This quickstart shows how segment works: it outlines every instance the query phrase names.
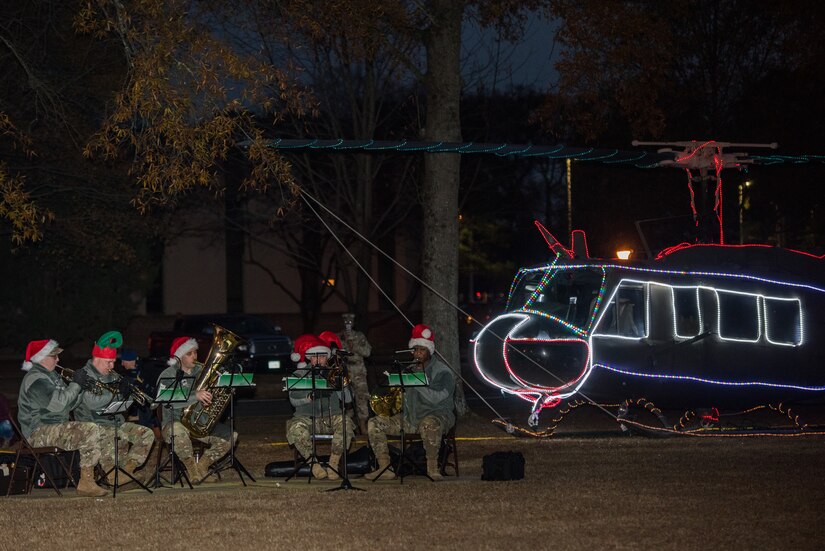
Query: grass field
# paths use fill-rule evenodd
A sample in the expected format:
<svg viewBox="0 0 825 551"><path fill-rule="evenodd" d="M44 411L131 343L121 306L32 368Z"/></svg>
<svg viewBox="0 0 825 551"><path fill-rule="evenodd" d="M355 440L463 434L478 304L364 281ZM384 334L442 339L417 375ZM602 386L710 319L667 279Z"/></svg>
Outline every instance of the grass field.
<svg viewBox="0 0 825 551"><path fill-rule="evenodd" d="M245 488L231 472L222 482L189 489L161 488L151 495L139 490L118 493L117 498L76 498L70 489L62 499L46 489L0 501L0 549L303 549L590 549L820 549L825 535L825 483L821 473L825 440L822 436L795 437L655 438L621 436L607 417L576 411L553 438L541 440L510 437L484 417L472 415L462 420L458 428L461 475L435 484L419 476L373 483L354 476L352 484L367 491L323 491L340 486L338 482L272 479L262 476L266 463L293 458L283 441L285 417L242 418L239 423L240 443L237 456L258 480ZM520 451L526 459L526 477L519 482L480 481L482 456L500 450Z"/></svg>

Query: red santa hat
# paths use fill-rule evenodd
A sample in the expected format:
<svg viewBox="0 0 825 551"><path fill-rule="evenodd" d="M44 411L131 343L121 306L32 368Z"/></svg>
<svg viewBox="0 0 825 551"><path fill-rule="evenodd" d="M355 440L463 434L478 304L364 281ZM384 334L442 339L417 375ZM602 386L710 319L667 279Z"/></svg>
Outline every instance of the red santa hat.
<svg viewBox="0 0 825 551"><path fill-rule="evenodd" d="M408 345L411 348L418 346L426 347L430 354L434 354L435 348L434 337L433 333L429 327L423 324L419 324L413 327L411 336Z"/></svg>
<svg viewBox="0 0 825 551"><path fill-rule="evenodd" d="M21 366L21 370L28 371L32 368L34 363L38 363L50 355L56 356L63 351L58 345L58 342L50 339L42 340L30 341L27 346L25 360Z"/></svg>
<svg viewBox="0 0 825 551"><path fill-rule="evenodd" d="M343 348L342 342L339 336L335 333L331 331L325 331L320 333L319 337L331 350L334 344L339 350Z"/></svg>
<svg viewBox="0 0 825 551"><path fill-rule="evenodd" d="M179 337L173 340L170 350L170 358L167 362L168 365L173 367L177 365L179 360L185 355L192 350L198 350L198 343L194 338L183 336L184 337Z"/></svg>
<svg viewBox="0 0 825 551"><path fill-rule="evenodd" d="M317 336L310 334L305 334L296 338L294 345L294 350L291 356L292 361L296 362L299 368L306 364L306 354L324 354L329 355L331 351L324 341Z"/></svg>

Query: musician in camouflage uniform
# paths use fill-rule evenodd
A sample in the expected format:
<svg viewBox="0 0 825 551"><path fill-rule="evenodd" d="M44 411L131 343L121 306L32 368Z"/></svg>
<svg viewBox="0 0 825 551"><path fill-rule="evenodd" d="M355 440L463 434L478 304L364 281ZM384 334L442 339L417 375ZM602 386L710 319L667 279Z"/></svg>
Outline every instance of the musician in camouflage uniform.
<svg viewBox="0 0 825 551"><path fill-rule="evenodd" d="M387 443L387 435L400 435L402 424L405 432L418 433L421 437L427 460L427 474L434 480L441 480L442 476L438 467L438 454L443 435L455 424L454 405L455 378L452 370L437 357L433 355L435 351L434 338L431 330L426 325L420 324L413 328L409 346L412 350L416 370L425 372L429 386L406 388L403 415L399 414L390 417L376 416L370 419L368 425L369 441L378 462L378 469L364 476L370 480L395 478L395 474L389 469L390 459Z"/></svg>
<svg viewBox="0 0 825 551"><path fill-rule="evenodd" d="M27 372L22 381L18 398L18 417L22 433L33 447L55 446L68 451L78 449L81 477L77 484L77 493L84 496L97 497L105 496L109 493L95 483L94 468L100 462L102 455L101 447L102 437L100 427L93 423L69 421L69 413L81 401L82 385L88 385L86 373L81 370L74 372L72 381L67 384L55 370L58 363L58 354L63 351L55 340L39 340L28 343L23 370Z"/></svg>
<svg viewBox="0 0 825 551"><path fill-rule="evenodd" d="M92 357L83 368L90 380L97 381L116 390L114 393L99 388L94 392L85 390L82 394L82 399L74 412L76 421L92 422L99 425L103 434L104 459L100 462L102 467L108 474L107 479L110 485L114 485L114 456L115 424L120 441L118 452L118 464L131 476L145 484L154 473L151 469L145 469L136 475L136 470L146 462L155 440L154 434L151 429L131 422L125 422L122 413L115 416L99 414L111 403L129 397L132 390L128 380L119 376L113 372L117 351L114 347L101 347L95 344L92 353ZM130 481L124 477L120 477L120 482L125 483Z"/></svg>
<svg viewBox="0 0 825 551"><path fill-rule="evenodd" d="M185 466L191 482L196 483L218 481L215 475L207 477L211 466L229 452L231 445L230 427L224 423L217 424L210 435L200 438L191 435L180 421L185 408L199 401L206 407L212 402L212 393L206 389L191 392L187 402L173 402L171 415L167 407L163 407L162 433L167 443L171 442L172 426L174 422L175 446L174 452ZM200 376L203 365L197 362L198 343L193 337L179 337L172 342L168 366L158 377L158 390L161 390L161 381L167 380L165 387L171 388L168 380L180 377L180 388L190 389ZM196 462L194 458L194 452L191 440L195 440L209 445L200 461Z"/></svg>
<svg viewBox="0 0 825 551"><path fill-rule="evenodd" d="M371 346L364 333L353 329L355 315L351 313L346 313L342 315L344 322L344 331L339 334L344 349L351 354L348 358L348 371L352 390L354 397L359 429L361 434L367 434L367 424L369 417L369 399L370 395L367 382L367 373L364 358L369 357L371 353Z"/></svg>
<svg viewBox="0 0 825 551"><path fill-rule="evenodd" d="M331 452L328 464L332 468L326 469L321 464L313 462L311 467L312 475L319 479L327 478L334 480L340 478L338 474L341 457L345 446L349 447L354 435L354 423L351 410L346 412L346 419L341 413L341 400L351 403L351 394L348 389L338 391L297 389L289 391L289 399L295 410L294 416L287 421L286 434L288 442L306 459L313 459L313 434L332 434ZM331 350L320 338L313 335L302 335L295 340L292 358L299 366L292 376L298 378L308 378L312 376L307 365L325 367ZM323 378L326 374L320 371L315 378Z"/></svg>

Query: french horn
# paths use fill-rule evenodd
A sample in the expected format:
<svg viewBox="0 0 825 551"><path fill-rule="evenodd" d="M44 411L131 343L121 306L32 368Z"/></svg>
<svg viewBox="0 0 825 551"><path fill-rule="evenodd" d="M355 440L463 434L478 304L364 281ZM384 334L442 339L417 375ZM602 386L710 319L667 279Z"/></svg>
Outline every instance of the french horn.
<svg viewBox="0 0 825 551"><path fill-rule="evenodd" d="M376 415L384 417L390 417L400 413L402 405L402 393L400 387L391 387L385 392L372 394L369 399L369 406Z"/></svg>

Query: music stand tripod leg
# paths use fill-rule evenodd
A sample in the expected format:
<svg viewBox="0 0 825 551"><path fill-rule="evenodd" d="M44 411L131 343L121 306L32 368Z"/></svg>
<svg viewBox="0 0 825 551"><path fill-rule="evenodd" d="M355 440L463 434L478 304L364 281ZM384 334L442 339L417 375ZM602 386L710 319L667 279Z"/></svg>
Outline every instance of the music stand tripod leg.
<svg viewBox="0 0 825 551"><path fill-rule="evenodd" d="M175 451L175 419L173 403L185 402L189 397L191 390L183 385L183 381L186 377L181 377L181 371L174 377L170 377L167 379L174 382L170 388L163 388L163 393L168 392L168 396L161 399L162 394L160 391L154 403L162 403L167 412L170 425L169 452L169 456L166 462L162 464L159 459L156 475L156 487L160 487L160 471L170 464L171 474L170 486L174 486L179 481L182 488L185 481L189 488L193 489L191 481ZM175 395L182 390L188 390L180 399ZM161 381L167 380L161 377L158 384L162 385Z"/></svg>
<svg viewBox="0 0 825 551"><path fill-rule="evenodd" d="M401 442L401 448L398 463L397 473L400 480L400 484L403 484L405 475L402 468L405 463L409 464L413 473L424 474L432 483L434 481L425 470L422 471L409 455L409 452L406 445L405 437L404 416L406 404L406 386L403 378L403 374L399 373L399 380L401 391L401 426L400 430Z"/></svg>
<svg viewBox="0 0 825 551"><path fill-rule="evenodd" d="M156 479L155 488L162 487L160 472L168 465L170 466L171 476L170 475L169 487L173 487L176 483L180 482L181 487L184 487L184 480L191 490L193 486L175 451L175 445L174 416L170 413L171 422L170 429L170 438L168 443L169 455L162 464L159 457L155 479ZM164 406L171 410L171 403Z"/></svg>
<svg viewBox="0 0 825 551"><path fill-rule="evenodd" d="M308 484L311 483L313 476L312 469L315 464L322 465L318 459L317 454L317 434L315 408L315 400L318 395L316 384L316 375L318 371L318 367L310 361L309 370L307 374L310 378L311 384L311 389L310 393L313 404L312 413L310 417L311 421L311 428L310 435L312 443L310 458L307 459L302 456L300 461L290 476L285 479L285 482L290 480L298 474L302 466L308 465L310 470L307 480Z"/></svg>
<svg viewBox="0 0 825 551"><path fill-rule="evenodd" d="M343 440L343 446L342 455L343 467L339 473L337 466L330 466L341 478L341 482L338 487L327 490L328 491L348 490L367 491L364 489L355 487L351 483L348 477L348 449L350 442L347 441L347 426L346 403L346 397L342 379L346 370L344 368L339 375L340 387L342 388L341 395L342 434Z"/></svg>
<svg viewBox="0 0 825 551"><path fill-rule="evenodd" d="M236 456L234 452L235 444L234 417L234 409L235 387L230 387L230 411L229 415L230 427L230 446L229 453L227 457L228 461L224 461L220 466L212 466L206 476L219 473L230 468L235 470L244 486L248 485L244 479L245 474L252 482L256 482L255 478L251 475Z"/></svg>

